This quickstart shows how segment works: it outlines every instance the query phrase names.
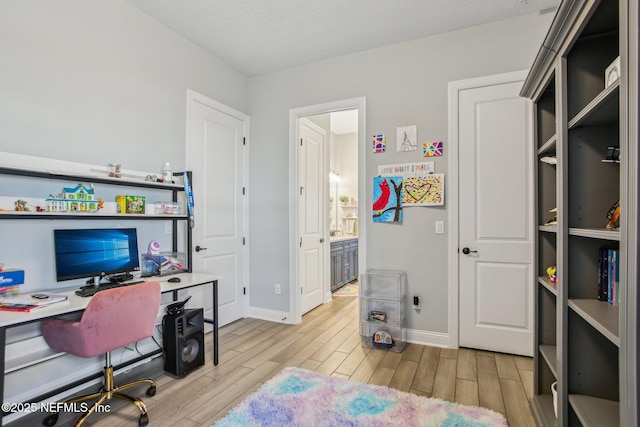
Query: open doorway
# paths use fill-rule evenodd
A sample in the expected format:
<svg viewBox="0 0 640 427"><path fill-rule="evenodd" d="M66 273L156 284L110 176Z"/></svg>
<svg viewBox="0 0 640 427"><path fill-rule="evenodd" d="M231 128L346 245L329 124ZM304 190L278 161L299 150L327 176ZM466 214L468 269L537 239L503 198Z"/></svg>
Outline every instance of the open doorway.
<svg viewBox="0 0 640 427"><path fill-rule="evenodd" d="M327 130L329 146L329 172L327 177L329 184L328 196L329 200L329 213L325 220L329 231L329 249L325 248L325 254L329 259L329 271L322 272L329 277L329 289L332 295L336 292L340 295L355 295L356 286L348 286L358 280L358 269L359 253L358 237L359 231L358 202L359 198L358 189L358 109L349 109L310 116L306 118Z"/></svg>
<svg viewBox="0 0 640 427"><path fill-rule="evenodd" d="M304 297L316 292L316 285L323 296L318 305L330 301L332 297L332 289L358 278L359 272L364 269L366 228L361 222L364 212L365 192L364 179L365 139L364 134L365 98L348 100L290 110L290 175L291 261L290 278L292 282L290 300L294 322L299 323L303 314L311 308ZM306 234L308 221L321 221L321 231L317 234ZM309 240L318 239L320 253L311 257ZM309 208L317 190L320 195L315 218ZM326 132L324 149L314 149L322 141L321 132ZM313 158L313 152L324 153L322 161L316 162ZM316 178L321 185L316 186L310 169L318 169ZM337 250L332 253L332 246L336 247L342 246L340 259ZM308 260L321 266L306 265Z"/></svg>

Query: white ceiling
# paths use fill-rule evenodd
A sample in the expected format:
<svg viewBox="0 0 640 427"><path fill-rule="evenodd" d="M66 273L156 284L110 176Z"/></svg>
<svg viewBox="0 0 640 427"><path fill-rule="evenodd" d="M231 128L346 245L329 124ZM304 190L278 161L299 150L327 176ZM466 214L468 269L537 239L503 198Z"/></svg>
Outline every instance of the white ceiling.
<svg viewBox="0 0 640 427"><path fill-rule="evenodd" d="M290 67L343 55L517 16L556 8L561 0L126 0L131 4L229 64L249 78Z"/></svg>

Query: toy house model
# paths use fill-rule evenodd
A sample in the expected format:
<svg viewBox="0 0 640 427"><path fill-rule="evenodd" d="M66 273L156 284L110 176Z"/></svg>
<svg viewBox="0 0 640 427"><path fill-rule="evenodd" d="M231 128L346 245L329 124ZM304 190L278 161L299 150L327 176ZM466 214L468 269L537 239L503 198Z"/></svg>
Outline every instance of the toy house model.
<svg viewBox="0 0 640 427"><path fill-rule="evenodd" d="M46 208L47 212L94 212L98 210L99 202L95 200L94 191L83 184L80 184L73 188L63 188L62 193L56 196L49 196L46 200Z"/></svg>

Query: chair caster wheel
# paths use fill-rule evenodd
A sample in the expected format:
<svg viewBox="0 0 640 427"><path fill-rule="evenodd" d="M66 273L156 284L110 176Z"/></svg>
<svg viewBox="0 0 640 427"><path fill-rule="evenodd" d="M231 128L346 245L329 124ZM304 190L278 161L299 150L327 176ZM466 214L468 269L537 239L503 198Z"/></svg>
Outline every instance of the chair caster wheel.
<svg viewBox="0 0 640 427"><path fill-rule="evenodd" d="M146 394L147 396L151 397L155 395L156 393L156 386L151 386L147 389Z"/></svg>
<svg viewBox="0 0 640 427"><path fill-rule="evenodd" d="M43 425L50 427L54 426L57 423L58 419L58 413L54 413L46 417L43 421Z"/></svg>
<svg viewBox="0 0 640 427"><path fill-rule="evenodd" d="M139 421L139 425L140 427L147 426L149 422L148 416L145 412L145 414L140 415Z"/></svg>

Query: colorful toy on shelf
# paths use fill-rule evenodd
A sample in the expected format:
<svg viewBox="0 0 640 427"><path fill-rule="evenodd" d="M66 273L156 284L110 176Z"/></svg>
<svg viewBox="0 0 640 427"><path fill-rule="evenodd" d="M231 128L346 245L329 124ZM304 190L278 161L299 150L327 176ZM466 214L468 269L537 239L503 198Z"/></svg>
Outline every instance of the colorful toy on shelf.
<svg viewBox="0 0 640 427"><path fill-rule="evenodd" d="M109 177L121 178L121 164L117 163L111 163L109 164L110 170L108 174Z"/></svg>
<svg viewBox="0 0 640 427"><path fill-rule="evenodd" d="M156 241L151 241L148 246L148 254L151 255L159 255L160 251L160 244Z"/></svg>
<svg viewBox="0 0 640 427"><path fill-rule="evenodd" d="M607 220L606 229L615 229L619 227L620 211L620 201L617 201L607 212Z"/></svg>
<svg viewBox="0 0 640 427"><path fill-rule="evenodd" d="M25 212L29 212L30 210L27 201L19 199L15 201L15 211Z"/></svg>
<svg viewBox="0 0 640 427"><path fill-rule="evenodd" d="M116 212L124 214L145 214L145 202L146 198L144 196L122 195L117 195L116 198Z"/></svg>
<svg viewBox="0 0 640 427"><path fill-rule="evenodd" d="M62 192L56 196L50 195L46 200L46 210L53 213L60 212L97 212L102 206L104 202L100 203L101 199L95 200L94 190L80 183L76 187L64 188Z"/></svg>
<svg viewBox="0 0 640 427"><path fill-rule="evenodd" d="M554 265L547 268L546 272L549 279L552 283L557 283L556 272L556 266Z"/></svg>

